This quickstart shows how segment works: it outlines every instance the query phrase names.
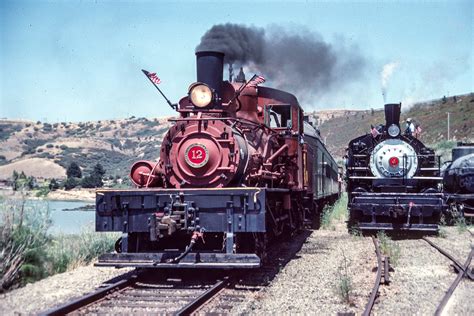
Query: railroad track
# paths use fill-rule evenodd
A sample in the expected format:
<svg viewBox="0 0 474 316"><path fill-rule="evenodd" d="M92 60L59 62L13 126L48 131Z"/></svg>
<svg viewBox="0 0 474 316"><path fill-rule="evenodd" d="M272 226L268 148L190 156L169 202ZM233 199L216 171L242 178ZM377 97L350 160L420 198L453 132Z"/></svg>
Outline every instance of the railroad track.
<svg viewBox="0 0 474 316"><path fill-rule="evenodd" d="M380 248L379 241L376 237L372 236L372 240L374 244L375 248L375 252L377 257L377 272L376 277L373 288L370 295L369 300L362 315L365 316L369 316L371 313L374 304L378 296L380 284L384 284L388 285L390 283L390 279L389 275L390 269L389 258L382 255ZM382 283L382 276L384 280Z"/></svg>
<svg viewBox="0 0 474 316"><path fill-rule="evenodd" d="M464 264L462 264L458 261L451 255L440 247L425 237L422 239L435 249L447 258L452 262L454 267L458 273L456 277L446 292L439 304L435 312L435 316L441 315L441 314L452 296L452 295L463 278L466 278L473 282L474 278L473 273L469 269L472 258L474 254L474 249L471 245L471 250Z"/></svg>
<svg viewBox="0 0 474 316"><path fill-rule="evenodd" d="M188 315L200 308L233 282L233 278L227 276L211 282L202 280L184 281L180 278L155 282L150 280L150 272L138 271L121 280L106 286L82 297L71 301L42 313L42 315L63 315L71 313L78 314L161 314Z"/></svg>
<svg viewBox="0 0 474 316"><path fill-rule="evenodd" d="M135 270L115 279L94 292L41 313L41 315L90 314L164 314L187 315L194 313L230 314L235 306L246 302L250 293L259 291L264 287L277 275L281 268L291 260L300 249L310 232L306 231L299 235L290 243L283 243L270 247L268 263L259 269L229 272L222 271L214 273L211 269L205 271L192 269L187 271L171 270L167 271L150 269L151 270Z"/></svg>

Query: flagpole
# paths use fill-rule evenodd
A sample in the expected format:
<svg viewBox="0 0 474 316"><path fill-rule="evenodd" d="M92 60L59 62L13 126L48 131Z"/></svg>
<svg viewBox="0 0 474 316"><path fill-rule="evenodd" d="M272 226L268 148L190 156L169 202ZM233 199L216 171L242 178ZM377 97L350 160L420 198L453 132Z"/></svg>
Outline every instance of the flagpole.
<svg viewBox="0 0 474 316"><path fill-rule="evenodd" d="M233 102L237 97L238 99L238 97L243 90L251 81L257 77L257 76L255 73L250 80L249 80L238 89L235 94L233 98L228 102L229 104Z"/></svg>
<svg viewBox="0 0 474 316"><path fill-rule="evenodd" d="M149 72L143 69L142 70L142 71L148 79L155 87L160 93L172 109L177 110L177 106L176 104L172 104L170 101L164 94L160 89L150 77L148 76Z"/></svg>

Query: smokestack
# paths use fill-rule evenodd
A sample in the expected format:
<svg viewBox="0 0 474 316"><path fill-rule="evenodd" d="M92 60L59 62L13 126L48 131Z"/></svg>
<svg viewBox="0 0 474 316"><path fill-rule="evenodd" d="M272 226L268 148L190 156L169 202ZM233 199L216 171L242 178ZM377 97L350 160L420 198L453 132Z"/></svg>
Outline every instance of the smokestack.
<svg viewBox="0 0 474 316"><path fill-rule="evenodd" d="M200 51L196 53L197 77L197 81L204 83L208 85L217 92L218 97L221 97L221 89L223 78L223 71L224 53L215 51Z"/></svg>
<svg viewBox="0 0 474 316"><path fill-rule="evenodd" d="M397 104L385 104L385 112L386 128L393 124L400 126L399 124L401 109L401 103Z"/></svg>

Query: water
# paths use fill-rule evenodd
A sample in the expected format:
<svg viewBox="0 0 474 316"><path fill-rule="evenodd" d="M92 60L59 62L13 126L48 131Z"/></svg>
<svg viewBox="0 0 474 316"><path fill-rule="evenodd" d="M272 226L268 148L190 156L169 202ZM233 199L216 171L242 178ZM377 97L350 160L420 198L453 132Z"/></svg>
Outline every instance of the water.
<svg viewBox="0 0 474 316"><path fill-rule="evenodd" d="M48 201L51 217L53 222L49 232L54 235L57 235L61 233L66 234L75 234L80 233L82 229L88 228L93 230L95 226L95 215L93 202L69 201ZM87 207L87 206L91 206L86 210L65 211L65 209L74 209Z"/></svg>

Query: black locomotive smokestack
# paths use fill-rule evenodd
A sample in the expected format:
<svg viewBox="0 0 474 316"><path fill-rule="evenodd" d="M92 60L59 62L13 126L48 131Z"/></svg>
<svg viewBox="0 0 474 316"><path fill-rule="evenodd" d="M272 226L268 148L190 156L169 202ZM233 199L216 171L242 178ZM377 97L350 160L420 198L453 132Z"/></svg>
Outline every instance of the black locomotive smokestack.
<svg viewBox="0 0 474 316"><path fill-rule="evenodd" d="M395 124L399 126L400 115L401 111L401 103L397 104L385 104L384 109L385 107L385 113L386 127L388 128L390 125Z"/></svg>
<svg viewBox="0 0 474 316"><path fill-rule="evenodd" d="M223 79L223 75L224 53L215 51L197 51L196 54L197 62L196 60L197 70L197 81L204 83L208 85L215 90L218 96L221 97L221 88Z"/></svg>

